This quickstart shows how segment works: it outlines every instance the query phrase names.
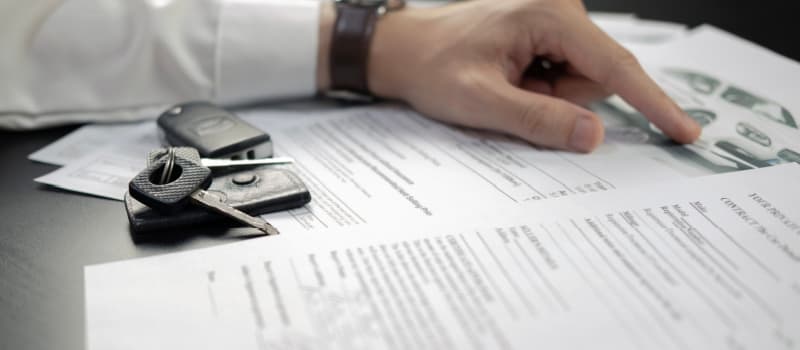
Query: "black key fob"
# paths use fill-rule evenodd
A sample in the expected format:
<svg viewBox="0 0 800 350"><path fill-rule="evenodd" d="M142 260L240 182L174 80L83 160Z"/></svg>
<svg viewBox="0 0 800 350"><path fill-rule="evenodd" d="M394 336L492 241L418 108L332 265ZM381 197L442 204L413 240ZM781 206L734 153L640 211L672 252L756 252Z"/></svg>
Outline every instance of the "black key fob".
<svg viewBox="0 0 800 350"><path fill-rule="evenodd" d="M164 158L150 165L131 180L127 194L151 208L167 214L173 214L182 210L190 200L190 196L199 190L204 190L209 187L212 182L211 170L189 159L178 157L174 157L174 177L163 183L157 180L169 162Z"/></svg>
<svg viewBox="0 0 800 350"><path fill-rule="evenodd" d="M196 148L202 158L233 159L255 159L272 157L273 149L270 136L266 133L239 118L230 112L207 102L192 102L174 106L162 114L157 121L159 132L163 142L170 146L183 146Z"/></svg>
<svg viewBox="0 0 800 350"><path fill-rule="evenodd" d="M259 215L296 208L307 204L311 199L310 193L301 179L294 173L285 169L265 167L228 174L222 176L214 177L210 186L206 191L220 197L225 203L251 215ZM169 215L158 212L141 203L127 193L124 199L131 230L134 238L141 239L153 238L163 234L170 233L166 230L209 224L218 224L222 226L235 226L239 224L227 217L206 211L198 207L187 207L180 211Z"/></svg>

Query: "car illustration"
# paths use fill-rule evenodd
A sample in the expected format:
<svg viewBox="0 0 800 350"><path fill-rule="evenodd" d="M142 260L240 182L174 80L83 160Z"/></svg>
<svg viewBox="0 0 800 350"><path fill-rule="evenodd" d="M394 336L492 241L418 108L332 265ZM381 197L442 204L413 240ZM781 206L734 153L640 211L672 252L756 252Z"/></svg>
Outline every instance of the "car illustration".
<svg viewBox="0 0 800 350"><path fill-rule="evenodd" d="M728 164L735 163L736 168L748 168L763 167L786 162L796 162L800 160L797 145L800 141L800 131L795 117L789 110L778 103L759 96L737 86L727 83L708 74L681 68L667 68L655 73L655 77L665 89L687 113L703 127L703 138L689 148L710 161L719 164ZM655 125L650 123L649 127L653 132L662 133Z"/></svg>

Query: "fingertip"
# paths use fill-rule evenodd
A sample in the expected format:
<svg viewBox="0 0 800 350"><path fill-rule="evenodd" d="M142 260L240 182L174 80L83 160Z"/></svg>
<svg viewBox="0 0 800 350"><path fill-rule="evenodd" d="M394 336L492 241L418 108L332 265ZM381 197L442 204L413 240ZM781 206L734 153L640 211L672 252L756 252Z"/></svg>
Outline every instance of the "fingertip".
<svg viewBox="0 0 800 350"><path fill-rule="evenodd" d="M687 129L686 132L687 138L683 141L687 141L684 143L692 143L698 139L699 139L702 133L702 126L698 122L691 118L687 115L686 117L688 120L685 127Z"/></svg>
<svg viewBox="0 0 800 350"><path fill-rule="evenodd" d="M581 114L576 120L568 142L568 146L570 150L583 153L589 153L598 147L603 140L604 136L604 128L602 123L598 117L590 114Z"/></svg>
<svg viewBox="0 0 800 350"><path fill-rule="evenodd" d="M675 141L681 144L690 144L696 141L700 136L702 132L702 127L695 120L690 117L682 110L678 109L679 116L674 119L678 121L669 136Z"/></svg>
<svg viewBox="0 0 800 350"><path fill-rule="evenodd" d="M702 127L694 121L685 124L684 128L683 137L676 137L676 141L682 144L689 144L693 143L698 140L702 133Z"/></svg>

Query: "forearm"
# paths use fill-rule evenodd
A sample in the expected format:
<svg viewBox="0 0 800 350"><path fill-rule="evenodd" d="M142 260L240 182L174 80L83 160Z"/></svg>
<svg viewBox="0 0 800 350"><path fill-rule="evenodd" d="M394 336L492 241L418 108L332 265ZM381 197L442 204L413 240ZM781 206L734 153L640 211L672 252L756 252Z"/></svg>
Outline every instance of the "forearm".
<svg viewBox="0 0 800 350"><path fill-rule="evenodd" d="M172 1L160 6L145 0L109 2L49 0L17 4L15 11L0 13L0 128L27 129L69 123L95 121L114 121L153 118L171 104L192 100L207 100L226 105L285 98L312 96L316 90L316 66L318 3L314 1L284 0L243 1L239 0L192 0Z"/></svg>

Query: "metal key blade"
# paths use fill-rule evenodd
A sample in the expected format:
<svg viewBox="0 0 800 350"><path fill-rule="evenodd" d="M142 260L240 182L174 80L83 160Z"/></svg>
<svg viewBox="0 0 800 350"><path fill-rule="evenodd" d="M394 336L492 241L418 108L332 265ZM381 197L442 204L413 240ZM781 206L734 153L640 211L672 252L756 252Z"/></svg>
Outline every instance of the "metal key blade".
<svg viewBox="0 0 800 350"><path fill-rule="evenodd" d="M216 197L203 190L199 190L191 194L190 197L195 203L236 220L248 226L256 228L268 235L278 235L279 231L269 223L261 218L252 216L222 202Z"/></svg>
<svg viewBox="0 0 800 350"><path fill-rule="evenodd" d="M263 165L273 165L294 163L294 159L287 157L274 157L276 158L253 159L241 160L219 159L215 159L205 158L201 159L202 165L209 168L222 167L250 166Z"/></svg>

